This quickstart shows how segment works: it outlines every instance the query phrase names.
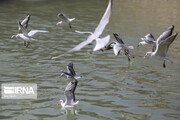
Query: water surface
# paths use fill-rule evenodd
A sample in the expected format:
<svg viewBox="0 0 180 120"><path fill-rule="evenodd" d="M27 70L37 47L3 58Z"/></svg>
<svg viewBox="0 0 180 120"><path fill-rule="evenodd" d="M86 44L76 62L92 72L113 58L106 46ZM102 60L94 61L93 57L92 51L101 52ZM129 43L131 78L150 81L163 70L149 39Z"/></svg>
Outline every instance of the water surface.
<svg viewBox="0 0 180 120"><path fill-rule="evenodd" d="M168 57L174 62L173 64L167 63L167 69L162 67L162 61L158 59L143 59L143 55L148 51L152 49L151 46L142 46L130 52L136 57L129 64L125 55L115 56L112 51L107 51L103 52L99 51L90 54L89 51L93 46L88 46L83 49L56 60L51 60L51 57L59 55L72 48L82 41L86 40L87 35L78 34L74 32L75 30L86 31L94 31L106 8L108 0L16 0L5 0L0 2L0 79L0 83L36 83L38 86L38 98L35 100L6 100L0 99L0 119L64 119L71 120L75 119L82 120L102 119L107 120L116 119L129 120L173 120L180 119L180 62L179 35L170 47ZM151 32L156 38L171 25L175 25L175 32L180 32L180 1L176 0L171 1L165 0L114 0L110 21L103 33L102 36L109 34L111 35L111 41L115 40L113 36L113 32L119 33L125 43L136 47L142 37ZM76 97L80 102L78 106L70 110L62 110L56 106L59 100L64 98L63 93L68 82L65 78L59 79L60 70L65 70L66 66L69 62L73 62L77 74L82 76L78 84L76 91ZM28 14L32 14L29 25L29 30L34 29L48 30L49 34L40 34L35 37L39 40L30 44L29 48L25 48L22 41L13 40L9 37L17 33L17 22L25 18ZM73 29L69 29L68 26L56 26L56 23L61 20L56 15L61 12L65 13L71 18L75 17L76 19L72 24Z"/></svg>

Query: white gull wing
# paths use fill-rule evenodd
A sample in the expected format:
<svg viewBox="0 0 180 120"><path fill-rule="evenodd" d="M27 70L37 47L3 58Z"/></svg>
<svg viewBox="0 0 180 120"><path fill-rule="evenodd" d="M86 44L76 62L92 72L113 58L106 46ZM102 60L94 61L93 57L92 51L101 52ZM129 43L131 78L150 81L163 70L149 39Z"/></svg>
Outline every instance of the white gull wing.
<svg viewBox="0 0 180 120"><path fill-rule="evenodd" d="M23 27L20 21L18 22L21 32L22 30L23 35L28 36L27 29Z"/></svg>
<svg viewBox="0 0 180 120"><path fill-rule="evenodd" d="M21 23L22 26L26 28L28 27L28 23L30 19L30 15L26 16L26 17ZM19 26L19 30L20 32L20 28Z"/></svg>
<svg viewBox="0 0 180 120"><path fill-rule="evenodd" d="M75 20L75 19L76 18L72 18L68 20L71 22Z"/></svg>
<svg viewBox="0 0 180 120"><path fill-rule="evenodd" d="M77 84L77 80L76 80L72 82L71 82L67 85L64 93L66 105L74 105L75 101L75 94L74 94Z"/></svg>
<svg viewBox="0 0 180 120"><path fill-rule="evenodd" d="M165 57L166 57L169 47L175 39L178 34L179 33L176 33L171 36L160 42L161 43L158 42L156 51L155 52L156 56L159 56L164 58Z"/></svg>
<svg viewBox="0 0 180 120"><path fill-rule="evenodd" d="M89 36L87 40L82 42L72 49L66 52L66 53L70 53L71 52L80 50L82 48L90 43L101 35L105 27L109 21L109 20L111 13L111 0L109 0L109 3L103 17L102 18L99 24L92 35Z"/></svg>
<svg viewBox="0 0 180 120"><path fill-rule="evenodd" d="M124 49L134 49L134 47L132 46L126 46L126 45L117 33L113 33L113 34L116 39L118 43L117 46L121 46L123 50Z"/></svg>
<svg viewBox="0 0 180 120"><path fill-rule="evenodd" d="M172 35L172 33L174 29L174 25L171 25L168 29L159 36L157 40L158 42L159 43L167 38Z"/></svg>
<svg viewBox="0 0 180 120"><path fill-rule="evenodd" d="M107 37L102 38L98 38L96 39L96 43L94 48L93 51L96 51L101 49L105 47L108 43L110 39L110 35L105 36Z"/></svg>
<svg viewBox="0 0 180 120"><path fill-rule="evenodd" d="M113 45L114 54L117 56L122 49L122 46L118 43L117 43Z"/></svg>
<svg viewBox="0 0 180 120"><path fill-rule="evenodd" d="M33 36L37 33L39 32L43 33L47 33L49 31L39 30L31 30L28 34L28 36L32 37Z"/></svg>
<svg viewBox="0 0 180 120"><path fill-rule="evenodd" d="M144 37L146 38L141 38L142 40L148 43L153 42L155 42L155 40L152 34L148 34Z"/></svg>
<svg viewBox="0 0 180 120"><path fill-rule="evenodd" d="M92 35L94 33L90 32L83 32L75 30L76 33L85 34L91 34Z"/></svg>
<svg viewBox="0 0 180 120"><path fill-rule="evenodd" d="M109 0L109 3L105 12L100 22L94 32L94 35L97 37L99 37L102 33L107 24L108 24L111 13L111 6L112 8L111 3L112 5L111 0Z"/></svg>
<svg viewBox="0 0 180 120"><path fill-rule="evenodd" d="M59 13L57 16L61 18L63 22L64 21L68 21L69 17L65 14L63 13Z"/></svg>
<svg viewBox="0 0 180 120"><path fill-rule="evenodd" d="M64 23L64 22L61 21L56 24L56 25L60 25Z"/></svg>

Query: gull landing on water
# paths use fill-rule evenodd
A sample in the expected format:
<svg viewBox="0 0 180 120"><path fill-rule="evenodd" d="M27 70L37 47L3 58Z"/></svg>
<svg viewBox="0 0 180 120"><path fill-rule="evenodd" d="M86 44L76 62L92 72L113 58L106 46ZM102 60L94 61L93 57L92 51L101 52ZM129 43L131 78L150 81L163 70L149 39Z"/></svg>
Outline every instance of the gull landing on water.
<svg viewBox="0 0 180 120"><path fill-rule="evenodd" d="M32 38L36 33L41 32L45 33L49 31L39 30L32 30L29 32L26 31L28 30L24 27L23 26L20 21L18 23L21 31L23 32L16 35L14 35L10 38L16 38L20 39L24 41L24 46L25 44L26 48L30 45L30 42L34 41L38 41L36 39Z"/></svg>
<svg viewBox="0 0 180 120"><path fill-rule="evenodd" d="M60 13L56 16L59 17L63 20L59 22L55 25L60 25L69 24L69 27L72 28L71 23L74 19L75 21L75 18L70 19L66 14Z"/></svg>
<svg viewBox="0 0 180 120"><path fill-rule="evenodd" d="M179 33L177 33L173 34L173 35L169 37L164 40L160 39L158 39L156 46L156 50L153 52L150 51L146 53L147 54L143 57L146 58L146 56L154 57L158 57L164 60L163 65L164 69L166 67L165 62L166 61L173 63L172 61L167 58L167 54L169 47L175 39L178 34Z"/></svg>
<svg viewBox="0 0 180 120"><path fill-rule="evenodd" d="M52 59L55 59L60 57L64 55L65 54L70 53L72 52L81 50L82 48L91 43L95 40L96 41L96 45L94 49L92 50L94 51L98 50L104 47L105 46L103 41L102 43L102 39L106 41L107 42L110 38L110 37L108 34L107 36L103 38L99 38L99 37L102 33L109 21L109 20L111 13L111 6L112 8L111 4L112 4L111 0L109 0L109 2L105 12L101 20L100 21L100 22L93 33L87 38L88 39L84 41L79 44L73 48L62 55L56 56L57 57L52 57Z"/></svg>
<svg viewBox="0 0 180 120"><path fill-rule="evenodd" d="M78 81L77 80L73 80L75 81L69 83L66 87L65 92L64 90L65 102L62 100L61 99L57 105L59 107L60 104L62 106L62 108L73 107L79 103L79 101L76 101L75 97L75 93L74 93L76 89Z"/></svg>
<svg viewBox="0 0 180 120"><path fill-rule="evenodd" d="M68 79L78 79L82 77L78 76L77 76L75 72L73 67L73 63L69 63L67 66L67 73L66 71L62 71L62 74L58 77L61 78L63 76Z"/></svg>
<svg viewBox="0 0 180 120"><path fill-rule="evenodd" d="M162 33L157 39L158 40L155 40L152 34L148 34L144 37L146 38L141 38L142 42L139 43L137 47L139 47L141 45L152 44L153 46L152 52L153 51L154 52L156 48L157 41L160 42L164 40L172 35L174 29L174 25L172 25L168 28L167 29L167 30Z"/></svg>
<svg viewBox="0 0 180 120"><path fill-rule="evenodd" d="M26 16L26 17L21 23L22 26L27 29L29 20L30 20L30 15ZM20 26L19 28L18 26L18 32L22 31L21 30Z"/></svg>
<svg viewBox="0 0 180 120"><path fill-rule="evenodd" d="M128 57L128 61L130 61L130 57L134 57L133 58L135 57L131 55L129 51L129 49L134 49L134 47L132 46L127 46L119 36L117 33L113 33L114 37L116 38L117 42L116 41L112 41L109 45L105 47L105 50L108 50L113 49L114 51L114 53L116 56L120 54L118 53L121 53L122 50L124 50L124 54Z"/></svg>

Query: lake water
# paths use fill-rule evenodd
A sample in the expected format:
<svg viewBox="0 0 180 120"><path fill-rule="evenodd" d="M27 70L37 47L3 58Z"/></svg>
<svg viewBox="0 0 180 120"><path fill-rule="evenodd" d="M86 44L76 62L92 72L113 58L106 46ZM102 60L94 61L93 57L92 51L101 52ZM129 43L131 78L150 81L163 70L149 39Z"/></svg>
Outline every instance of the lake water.
<svg viewBox="0 0 180 120"><path fill-rule="evenodd" d="M0 0L0 83L36 83L38 86L38 92L37 99L31 100L8 100L0 99L0 119L35 119L88 120L164 120L176 120L180 119L180 43L179 35L169 48L168 56L174 63L167 63L167 68L162 67L163 60L152 58L142 59L146 52L151 50L152 46L142 46L136 48L137 45L146 34L151 33L156 38L171 25L175 25L174 32L180 33L180 0L113 0L112 12L110 20L103 33L102 36L109 34L111 35L111 41L115 40L112 33L117 32L127 45L133 45L136 49L129 51L136 57L129 63L124 55L115 56L112 51L107 51L103 52L99 51L90 54L91 46L87 46L80 51L74 52L56 60L51 60L52 57L62 54L81 42L87 39L87 35L78 34L74 32L75 30L84 31L94 31L104 13L108 3L108 0L15 0ZM64 98L64 90L68 82L65 78L59 78L60 70L66 70L66 65L73 61L76 73L83 77L79 80L76 92L76 97L80 102L74 109L63 110L56 106L59 100ZM39 40L33 43L26 49L22 41L11 39L12 35L17 33L18 25L18 21L23 19L30 13L31 18L28 26L29 30L35 29L46 30L50 32L47 34L41 33L34 37ZM72 22L72 30L67 26L56 26L56 23L61 20L56 15L61 12L65 13L71 18L75 17L77 19Z"/></svg>

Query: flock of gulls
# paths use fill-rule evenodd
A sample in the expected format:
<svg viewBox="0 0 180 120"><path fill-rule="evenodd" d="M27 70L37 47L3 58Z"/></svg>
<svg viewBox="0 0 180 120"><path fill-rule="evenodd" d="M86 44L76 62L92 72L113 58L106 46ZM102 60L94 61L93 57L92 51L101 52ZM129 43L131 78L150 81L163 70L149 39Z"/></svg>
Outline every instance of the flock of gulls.
<svg viewBox="0 0 180 120"><path fill-rule="evenodd" d="M77 31L77 30L74 32L81 34L87 34L89 35L87 39L68 51L61 55L54 57L52 57L52 59L56 59L64 55L72 52L81 50L84 47L95 42L95 45L92 51L96 51L100 50L102 51L109 50L113 49L114 53L116 56L120 53L124 54L128 59L129 62L134 56L130 54L130 49L135 49L133 48L135 47L126 45L124 42L117 33L113 33L114 36L116 40L109 43L110 39L110 35L107 35L103 37L101 35L103 31L108 23L111 15L112 2L113 1L109 0L109 2L106 10L102 18L99 23L94 32L85 32ZM144 58L148 56L161 58L163 61L163 67L166 68L165 61L172 63L172 61L168 59L167 54L169 47L175 39L177 37L178 33L173 34L174 26L175 25L171 25L171 26L167 28L167 30L160 35L156 41L152 34L148 34L143 38L141 38L142 41L136 46L138 47L141 45L145 45L149 44L153 46L152 51L148 51L145 55ZM67 71L62 71L60 77L65 77L65 78L73 80L74 81L69 82L65 89L64 95L65 97L65 102L62 100L59 101L58 106L60 105L64 108L69 107L73 107L73 106L78 104L80 102L75 100L75 91L77 86L78 80L81 76L77 76L75 72L73 67L73 63L69 63L67 66ZM29 32L27 31L28 23L30 19L30 15L28 15L21 23L19 20L18 24L19 28L18 29L18 34L12 36L11 38L16 38L24 41L24 45L25 45L27 49L28 47L32 41L38 41L32 37L37 33L46 33L49 31L39 30L32 30ZM57 17L59 17L63 20L59 22L55 25L61 25L68 24L70 28L72 28L71 23L71 22L75 20L75 18L68 18L68 16L62 13L58 14Z"/></svg>

